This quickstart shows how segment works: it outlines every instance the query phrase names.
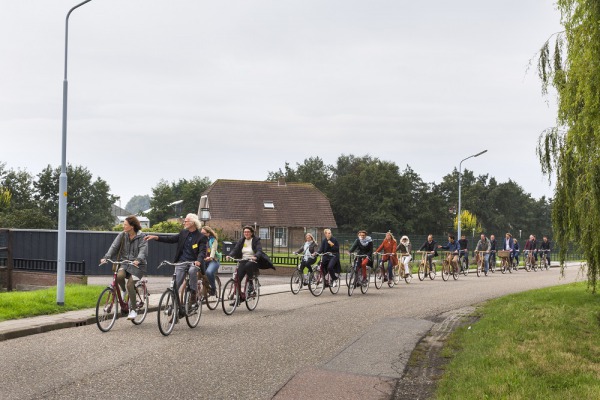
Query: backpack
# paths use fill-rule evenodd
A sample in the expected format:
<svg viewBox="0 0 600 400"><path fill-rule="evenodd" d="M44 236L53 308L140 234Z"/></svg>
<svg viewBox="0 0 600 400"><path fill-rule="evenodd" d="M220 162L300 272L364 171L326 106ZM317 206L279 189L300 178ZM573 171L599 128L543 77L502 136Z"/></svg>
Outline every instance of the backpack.
<svg viewBox="0 0 600 400"><path fill-rule="evenodd" d="M210 255L219 262L221 261L222 257L222 253L218 251L218 245L214 255ZM215 237L210 237L208 245L209 251L210 251L215 240Z"/></svg>

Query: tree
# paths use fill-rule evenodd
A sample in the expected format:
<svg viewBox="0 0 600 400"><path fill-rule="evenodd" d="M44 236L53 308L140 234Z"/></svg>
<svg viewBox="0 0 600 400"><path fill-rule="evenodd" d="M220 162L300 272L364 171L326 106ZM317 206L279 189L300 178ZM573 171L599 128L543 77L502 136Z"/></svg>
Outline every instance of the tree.
<svg viewBox="0 0 600 400"><path fill-rule="evenodd" d="M577 243L587 259L588 284L595 293L600 272L600 236L596 233L600 222L600 54L600 4L596 1L572 0L557 0L556 5L561 15L561 22L566 30L552 36L541 48L538 59L538 74L542 83L542 94L547 95L548 86L556 88L558 102L557 125L543 132L540 136L537 150L543 171L551 179L552 173L557 174L552 215L555 242L559 244L559 259L563 267L569 242Z"/></svg>
<svg viewBox="0 0 600 400"><path fill-rule="evenodd" d="M469 232L473 230L473 229L477 232L481 232L482 228L478 221L476 216L467 210L462 209L461 212L461 230L465 232ZM458 228L458 216L454 220L454 229L457 230Z"/></svg>
<svg viewBox="0 0 600 400"><path fill-rule="evenodd" d="M179 181L170 183L162 179L152 190L153 194L150 203L152 210L146 214L151 221L158 223L173 218L181 217L189 213L197 213L201 195L211 184L210 178L206 177L202 178L195 176L191 180L181 179ZM182 202L175 205L171 204L182 199Z"/></svg>
<svg viewBox="0 0 600 400"><path fill-rule="evenodd" d="M134 195L128 202L125 207L125 209L135 214L138 214L150 208L150 195Z"/></svg>
<svg viewBox="0 0 600 400"><path fill-rule="evenodd" d="M111 213L111 206L119 197L109 194L110 188L106 181L99 178L92 180L92 175L85 167L68 165L67 170L68 186L69 190L67 200L67 229L110 229L115 222ZM36 190L35 198L44 214L48 216L57 227L58 219L58 184L60 173L60 167L53 169L48 165L38 176L33 185Z"/></svg>

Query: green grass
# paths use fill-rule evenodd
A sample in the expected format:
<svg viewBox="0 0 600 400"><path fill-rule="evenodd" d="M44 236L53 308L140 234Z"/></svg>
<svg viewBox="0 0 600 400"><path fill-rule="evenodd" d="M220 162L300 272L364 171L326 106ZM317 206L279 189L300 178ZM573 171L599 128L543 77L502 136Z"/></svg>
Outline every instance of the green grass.
<svg viewBox="0 0 600 400"><path fill-rule="evenodd" d="M99 294L105 286L91 285L81 285L69 284L65 286L65 306L60 306L56 305L56 287L45 289L32 291L12 292L6 292L0 293L0 321L22 318L40 315L56 314L68 311L95 307Z"/></svg>
<svg viewBox="0 0 600 400"><path fill-rule="evenodd" d="M436 399L600 399L600 297L587 291L587 283L583 282L521 293L490 301L476 311L482 319L471 325L462 327L453 333L444 350L444 355L452 357L437 388Z"/></svg>

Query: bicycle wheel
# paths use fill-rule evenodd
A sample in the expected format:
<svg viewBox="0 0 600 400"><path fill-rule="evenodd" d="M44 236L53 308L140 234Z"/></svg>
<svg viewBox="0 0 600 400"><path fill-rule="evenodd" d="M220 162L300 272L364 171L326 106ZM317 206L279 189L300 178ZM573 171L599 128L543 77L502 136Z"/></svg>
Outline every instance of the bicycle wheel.
<svg viewBox="0 0 600 400"><path fill-rule="evenodd" d="M507 262L504 260L502 260L501 270L502 274L505 274L507 272L508 266Z"/></svg>
<svg viewBox="0 0 600 400"><path fill-rule="evenodd" d="M419 264L418 273L418 277L420 281L423 281L425 277L425 266L424 262L422 262Z"/></svg>
<svg viewBox="0 0 600 400"><path fill-rule="evenodd" d="M206 305L209 310L215 310L218 306L220 301L221 289L221 282L219 277L215 275L215 288L214 295L212 295L208 294L206 299L205 300Z"/></svg>
<svg viewBox="0 0 600 400"><path fill-rule="evenodd" d="M184 309L186 321L190 328L195 328L198 324L200 320L202 312L202 303L199 297L197 297L196 302L192 303L191 300L191 291L186 287L184 298Z"/></svg>
<svg viewBox="0 0 600 400"><path fill-rule="evenodd" d="M429 276L430 280L434 280L436 276L436 265L435 261L432 261L432 266L430 271L429 272Z"/></svg>
<svg viewBox="0 0 600 400"><path fill-rule="evenodd" d="M351 296L352 296L355 287L356 281L356 275L354 271L352 269L350 272L348 283L348 295Z"/></svg>
<svg viewBox="0 0 600 400"><path fill-rule="evenodd" d="M331 280L331 278L329 278L329 283L330 281L329 288L331 293L333 294L337 294L339 291L340 286L340 282L339 278L335 280Z"/></svg>
<svg viewBox="0 0 600 400"><path fill-rule="evenodd" d="M480 261L478 261L477 264L477 277L480 277L482 272L482 264L481 266L482 262Z"/></svg>
<svg viewBox="0 0 600 400"><path fill-rule="evenodd" d="M369 268L367 268L366 282L364 279L361 285L361 292L364 294L366 294L369 288L370 282L370 278L371 272Z"/></svg>
<svg viewBox="0 0 600 400"><path fill-rule="evenodd" d="M239 294L235 286L235 281L231 278L224 286L221 298L222 308L226 315L230 315L234 312L237 307L239 303Z"/></svg>
<svg viewBox="0 0 600 400"><path fill-rule="evenodd" d="M293 273L290 280L290 286L291 290L294 295L298 294L302 286L303 275L301 271L297 268Z"/></svg>
<svg viewBox="0 0 600 400"><path fill-rule="evenodd" d="M461 268L463 275L467 276L469 272L469 270L467 262L465 257L462 257L461 260Z"/></svg>
<svg viewBox="0 0 600 400"><path fill-rule="evenodd" d="M164 336L168 336L172 331L177 320L177 304L176 300L175 295L171 289L167 289L161 296L159 303L158 310L157 318L158 326L160 331Z"/></svg>
<svg viewBox="0 0 600 400"><path fill-rule="evenodd" d="M405 273L404 275L404 279L407 284L408 284L412 281L413 277L412 272L412 267L409 267L409 273Z"/></svg>
<svg viewBox="0 0 600 400"><path fill-rule="evenodd" d="M398 284L400 280L401 275L400 274L400 270L401 266L402 265L398 264L393 267L393 279L388 281L388 285L391 287Z"/></svg>
<svg viewBox="0 0 600 400"><path fill-rule="evenodd" d="M148 311L149 301L149 296L145 284L138 281L135 287L136 291L136 309L137 314L136 318L132 320L132 324L138 325L142 323L145 319L147 315Z"/></svg>
<svg viewBox="0 0 600 400"><path fill-rule="evenodd" d="M316 270L311 276L309 282L309 289L311 293L312 294L316 297L320 296L322 293L324 289L324 278L322 273L321 270Z"/></svg>
<svg viewBox="0 0 600 400"><path fill-rule="evenodd" d="M383 266L378 266L375 271L375 277L374 281L376 289L380 289L381 288L383 284L384 274L385 274Z"/></svg>
<svg viewBox="0 0 600 400"><path fill-rule="evenodd" d="M490 272L495 273L496 267L496 261L494 258L493 263L490 259L489 266L489 271L492 271Z"/></svg>
<svg viewBox="0 0 600 400"><path fill-rule="evenodd" d="M260 284L258 279L255 275L251 281L253 284L253 290L249 293L249 283L246 279L246 286L245 291L246 295L245 302L246 306L249 311L253 311L256 308L259 301L260 293Z"/></svg>
<svg viewBox="0 0 600 400"><path fill-rule="evenodd" d="M442 266L442 278L444 281L448 281L450 273L450 269L448 264L445 261Z"/></svg>
<svg viewBox="0 0 600 400"><path fill-rule="evenodd" d="M345 274L345 280L347 287L349 284L349 282L352 268L353 267L349 266Z"/></svg>
<svg viewBox="0 0 600 400"><path fill-rule="evenodd" d="M96 322L99 329L103 332L108 332L113 327L118 315L118 301L115 292L111 287L106 287L101 293L97 301L96 310Z"/></svg>
<svg viewBox="0 0 600 400"><path fill-rule="evenodd" d="M451 273L453 277L454 280L458 280L460 274L459 270L459 266L457 264L455 268L455 266L451 266Z"/></svg>

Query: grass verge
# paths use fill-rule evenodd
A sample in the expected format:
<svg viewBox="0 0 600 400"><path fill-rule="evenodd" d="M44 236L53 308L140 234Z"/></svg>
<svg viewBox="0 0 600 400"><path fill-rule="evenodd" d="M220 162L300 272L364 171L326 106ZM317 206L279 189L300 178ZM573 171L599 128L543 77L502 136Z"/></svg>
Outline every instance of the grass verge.
<svg viewBox="0 0 600 400"><path fill-rule="evenodd" d="M57 314L63 312L95 307L99 294L105 286L93 285L81 285L69 284L65 286L65 306L60 306L56 305L56 287L32 291L14 292L6 292L0 293L0 321L36 316L40 315Z"/></svg>
<svg viewBox="0 0 600 400"><path fill-rule="evenodd" d="M474 324L457 329L450 338L443 354L451 359L436 391L436 399L600 399L600 325L600 296L591 294L587 289L587 283L583 282L520 293L489 301L477 311L481 318Z"/></svg>

